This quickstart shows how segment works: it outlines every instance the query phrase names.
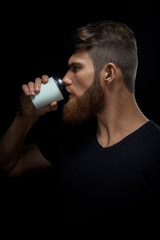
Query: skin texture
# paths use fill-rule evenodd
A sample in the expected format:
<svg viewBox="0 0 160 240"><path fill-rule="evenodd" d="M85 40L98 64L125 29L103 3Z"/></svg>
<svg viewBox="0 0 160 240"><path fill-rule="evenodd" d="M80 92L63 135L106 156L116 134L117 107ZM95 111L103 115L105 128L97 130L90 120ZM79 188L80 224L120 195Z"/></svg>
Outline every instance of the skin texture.
<svg viewBox="0 0 160 240"><path fill-rule="evenodd" d="M100 83L99 79L95 79L95 72L94 67L90 58L86 51L81 51L71 56L68 63L69 69L62 81L67 85L67 81L71 79L71 85L67 86L66 88L69 93L71 93L69 97L69 101L64 105L63 112L63 117L64 121L73 124L78 124L89 119L94 116L103 108L104 102L104 92Z"/></svg>
<svg viewBox="0 0 160 240"><path fill-rule="evenodd" d="M63 82L68 86L67 89L68 91L72 93L72 92L76 94L78 96L82 96L86 90L90 87L93 82L94 78L94 67L92 62L87 52L82 50L78 52L77 52L71 56L68 62L68 65L69 69L65 76L64 75Z"/></svg>

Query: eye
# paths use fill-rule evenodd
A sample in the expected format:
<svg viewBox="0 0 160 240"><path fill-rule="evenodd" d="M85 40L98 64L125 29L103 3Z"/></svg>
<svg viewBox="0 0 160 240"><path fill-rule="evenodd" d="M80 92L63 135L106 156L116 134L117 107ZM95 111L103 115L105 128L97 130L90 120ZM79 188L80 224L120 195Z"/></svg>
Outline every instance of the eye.
<svg viewBox="0 0 160 240"><path fill-rule="evenodd" d="M68 65L70 71L72 71L74 73L78 72L82 67L82 65L77 63L72 63Z"/></svg>
<svg viewBox="0 0 160 240"><path fill-rule="evenodd" d="M76 66L73 66L72 70L73 72L77 72L80 68L81 67L74 65Z"/></svg>
<svg viewBox="0 0 160 240"><path fill-rule="evenodd" d="M80 70L80 66L75 64L74 65L73 64L71 68L72 72L74 72L75 73L79 71Z"/></svg>

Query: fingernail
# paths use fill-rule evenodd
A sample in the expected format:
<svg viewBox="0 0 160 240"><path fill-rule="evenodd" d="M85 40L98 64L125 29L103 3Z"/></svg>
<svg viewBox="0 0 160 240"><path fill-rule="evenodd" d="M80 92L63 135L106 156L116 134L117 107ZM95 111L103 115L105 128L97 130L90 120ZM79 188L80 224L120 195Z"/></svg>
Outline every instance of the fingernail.
<svg viewBox="0 0 160 240"><path fill-rule="evenodd" d="M35 95L35 93L32 89L32 91L30 91L30 95Z"/></svg>
<svg viewBox="0 0 160 240"><path fill-rule="evenodd" d="M46 78L45 76L43 79L44 82L47 82L48 80L47 76Z"/></svg>

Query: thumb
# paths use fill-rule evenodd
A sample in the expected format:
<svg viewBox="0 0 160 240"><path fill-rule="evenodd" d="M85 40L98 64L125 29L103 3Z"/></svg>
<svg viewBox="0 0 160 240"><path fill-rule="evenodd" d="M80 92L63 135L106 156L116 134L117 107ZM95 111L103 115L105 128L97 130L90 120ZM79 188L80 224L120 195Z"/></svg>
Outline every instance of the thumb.
<svg viewBox="0 0 160 240"><path fill-rule="evenodd" d="M52 102L52 103L39 109L40 110L36 110L38 111L38 115L41 116L48 112L57 110L58 107L57 102Z"/></svg>

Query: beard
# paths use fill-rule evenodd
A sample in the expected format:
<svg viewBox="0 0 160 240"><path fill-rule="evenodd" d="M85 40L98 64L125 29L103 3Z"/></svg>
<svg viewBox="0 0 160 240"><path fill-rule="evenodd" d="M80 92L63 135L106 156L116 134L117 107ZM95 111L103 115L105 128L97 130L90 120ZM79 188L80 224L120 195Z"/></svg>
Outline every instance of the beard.
<svg viewBox="0 0 160 240"><path fill-rule="evenodd" d="M68 101L63 107L62 113L63 119L66 123L73 124L80 124L96 116L103 108L105 104L104 90L103 89L99 81L94 81L92 85L88 88L82 96L79 96L73 95L73 97L68 100Z"/></svg>

